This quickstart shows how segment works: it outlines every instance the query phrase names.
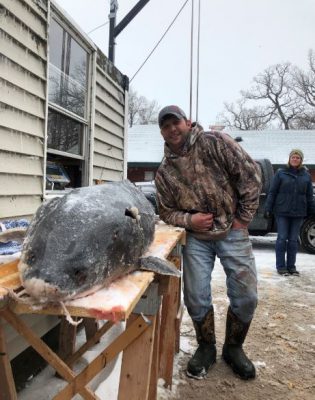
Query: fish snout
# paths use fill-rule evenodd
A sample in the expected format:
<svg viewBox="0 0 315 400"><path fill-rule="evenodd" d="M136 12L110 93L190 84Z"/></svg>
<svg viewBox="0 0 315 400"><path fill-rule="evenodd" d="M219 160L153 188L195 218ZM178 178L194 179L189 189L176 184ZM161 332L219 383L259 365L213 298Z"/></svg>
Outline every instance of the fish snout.
<svg viewBox="0 0 315 400"><path fill-rule="evenodd" d="M47 282L42 279L33 277L24 281L23 285L27 293L33 298L37 300L41 303L54 302L58 301L63 298L63 294L57 286Z"/></svg>

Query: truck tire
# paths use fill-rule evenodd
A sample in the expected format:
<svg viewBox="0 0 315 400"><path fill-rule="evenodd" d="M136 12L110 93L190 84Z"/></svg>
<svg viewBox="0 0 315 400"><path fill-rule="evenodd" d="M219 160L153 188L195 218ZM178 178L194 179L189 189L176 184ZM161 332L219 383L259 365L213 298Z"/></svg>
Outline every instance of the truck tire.
<svg viewBox="0 0 315 400"><path fill-rule="evenodd" d="M300 238L302 246L308 253L315 254L315 216L310 216L312 217L309 217L304 221L300 231Z"/></svg>
<svg viewBox="0 0 315 400"><path fill-rule="evenodd" d="M273 176L274 176L274 173L272 165L269 159L258 159L260 160L255 160L258 164L260 167L262 174L262 193L268 194Z"/></svg>

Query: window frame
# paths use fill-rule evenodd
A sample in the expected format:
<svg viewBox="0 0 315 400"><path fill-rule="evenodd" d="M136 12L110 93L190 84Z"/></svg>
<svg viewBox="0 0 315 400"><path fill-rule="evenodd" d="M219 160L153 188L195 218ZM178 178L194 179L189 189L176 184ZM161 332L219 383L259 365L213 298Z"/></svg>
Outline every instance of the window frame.
<svg viewBox="0 0 315 400"><path fill-rule="evenodd" d="M47 57L47 96L46 135L45 158L45 169L49 154L82 161L82 167L81 186L86 186L89 182L91 172L90 170L91 142L92 130L91 125L93 121L92 115L93 93L94 92L92 87L93 81L93 71L95 60L94 53L96 52L96 48L79 28L66 17L68 16L63 16L62 10L58 10L57 6L52 4L50 9L49 20L54 19L87 53L87 60L86 67L87 71L85 109L85 117L76 114L49 100L49 75L50 61L49 56L50 52L49 35L49 25L48 28L48 37L47 44L48 48ZM48 117L50 110L58 113L83 125L82 150L82 154L79 155L54 149L48 147ZM46 179L46 174L44 174L44 192L46 195L52 192L45 188Z"/></svg>

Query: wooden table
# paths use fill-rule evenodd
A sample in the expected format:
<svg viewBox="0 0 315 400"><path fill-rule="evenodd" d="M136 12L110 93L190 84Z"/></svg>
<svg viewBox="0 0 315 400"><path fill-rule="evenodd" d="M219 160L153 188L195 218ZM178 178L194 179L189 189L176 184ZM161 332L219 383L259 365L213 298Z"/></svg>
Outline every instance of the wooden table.
<svg viewBox="0 0 315 400"><path fill-rule="evenodd" d="M171 387L172 381L174 352L179 349L179 329L182 312L180 279L174 277L156 276L151 272L136 272L113 282L110 286L82 299L71 300L64 304L72 317L83 317L87 335L87 341L74 353L76 328L68 323L64 317L61 321L59 351L57 355L20 319L19 314L59 315L64 316L63 308L56 305L49 305L39 308L12 298L3 287L17 292L21 287L16 261L0 266L0 316L16 330L68 383L53 399L58 400L70 399L78 393L85 399L98 399L97 395L88 387L88 383L115 357L121 352L123 352L118 399L151 400L156 399L158 378L163 378L166 386ZM183 229L171 227L159 222L156 226L155 238L149 250L150 255L167 258L180 268L181 260L181 247L184 243L185 233ZM116 321L127 321L125 330L76 376L71 368L75 361L104 336ZM10 362L7 354L3 329L0 324L0 400L16 400L17 398ZM98 320L108 321L100 328L94 323Z"/></svg>

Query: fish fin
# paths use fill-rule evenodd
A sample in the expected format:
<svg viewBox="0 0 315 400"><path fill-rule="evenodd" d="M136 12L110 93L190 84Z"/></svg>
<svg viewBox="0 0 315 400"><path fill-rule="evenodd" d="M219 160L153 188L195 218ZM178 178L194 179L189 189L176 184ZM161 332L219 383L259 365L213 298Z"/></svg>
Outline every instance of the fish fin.
<svg viewBox="0 0 315 400"><path fill-rule="evenodd" d="M140 260L140 269L143 270L151 271L160 274L165 275L169 275L179 277L181 276L181 272L171 263L168 261L164 259L152 256L147 256L149 257L142 257Z"/></svg>

